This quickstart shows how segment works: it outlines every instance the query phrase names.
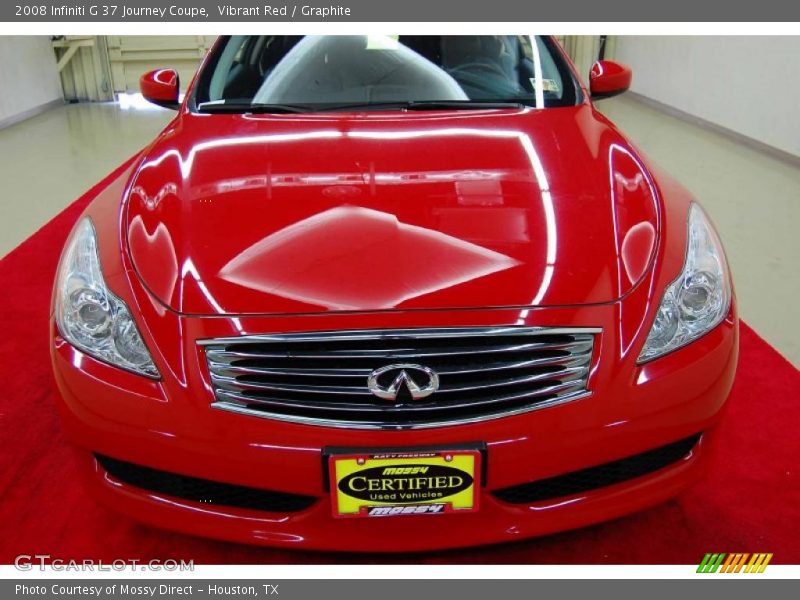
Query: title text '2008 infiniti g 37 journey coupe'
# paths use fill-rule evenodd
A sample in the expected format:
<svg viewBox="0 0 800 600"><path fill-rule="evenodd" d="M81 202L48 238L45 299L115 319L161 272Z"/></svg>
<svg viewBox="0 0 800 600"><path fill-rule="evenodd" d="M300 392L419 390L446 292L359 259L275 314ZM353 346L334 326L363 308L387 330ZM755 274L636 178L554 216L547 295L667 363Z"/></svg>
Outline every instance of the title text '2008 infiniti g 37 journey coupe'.
<svg viewBox="0 0 800 600"><path fill-rule="evenodd" d="M98 192L69 237L58 271L52 313L52 355L65 429L76 447L82 476L93 495L114 508L157 526L241 542L337 550L410 551L521 539L612 518L670 498L701 474L733 379L737 357L737 320L731 280L719 238L700 205L668 175L655 169L593 106L593 100L623 92L632 81L629 68L607 60L595 63L586 89L557 43L547 36L231 36L218 40L180 102L177 72L165 68L142 76L143 95L178 112L158 138Z"/></svg>

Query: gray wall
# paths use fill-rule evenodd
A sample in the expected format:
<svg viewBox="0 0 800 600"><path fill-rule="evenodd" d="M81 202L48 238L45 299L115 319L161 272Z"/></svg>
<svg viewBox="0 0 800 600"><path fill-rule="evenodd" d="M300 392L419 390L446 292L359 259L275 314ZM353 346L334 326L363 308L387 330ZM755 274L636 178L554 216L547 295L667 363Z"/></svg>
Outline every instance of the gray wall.
<svg viewBox="0 0 800 600"><path fill-rule="evenodd" d="M62 98L61 86L56 67L56 61L48 36L0 36L0 128L32 115Z"/></svg>
<svg viewBox="0 0 800 600"><path fill-rule="evenodd" d="M614 58L631 66L634 73L632 91L796 156L800 156L800 118L798 114L798 99L800 95L800 36L690 36L618 36Z"/></svg>

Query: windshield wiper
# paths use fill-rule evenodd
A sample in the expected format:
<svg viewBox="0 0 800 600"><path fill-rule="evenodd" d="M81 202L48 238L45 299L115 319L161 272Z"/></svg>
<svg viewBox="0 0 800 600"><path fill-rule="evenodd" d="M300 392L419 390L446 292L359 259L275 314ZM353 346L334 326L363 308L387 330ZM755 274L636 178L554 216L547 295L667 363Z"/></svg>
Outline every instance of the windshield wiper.
<svg viewBox="0 0 800 600"><path fill-rule="evenodd" d="M461 110L469 110L519 108L526 106L523 103L514 101L476 101L468 100L466 101L413 101L406 104L405 110L448 110L452 109Z"/></svg>
<svg viewBox="0 0 800 600"><path fill-rule="evenodd" d="M237 113L278 114L372 109L394 109L415 111L436 110L482 110L516 108L522 108L527 105L517 101L485 101L463 100L431 100L427 101L364 102L360 103L348 103L317 106L305 105L236 102L218 102L214 101L198 104L197 111L204 113Z"/></svg>
<svg viewBox="0 0 800 600"><path fill-rule="evenodd" d="M515 108L522 108L527 105L517 101L487 101L465 100L430 100L427 101L368 102L330 105L313 109L317 111L329 111L354 110L375 108L380 109L393 109L421 111L428 110L481 110Z"/></svg>
<svg viewBox="0 0 800 600"><path fill-rule="evenodd" d="M248 103L227 103L207 102L198 105L197 110L203 113L255 113L260 114L269 113L273 114L302 113L310 111L308 107L290 104L270 104Z"/></svg>

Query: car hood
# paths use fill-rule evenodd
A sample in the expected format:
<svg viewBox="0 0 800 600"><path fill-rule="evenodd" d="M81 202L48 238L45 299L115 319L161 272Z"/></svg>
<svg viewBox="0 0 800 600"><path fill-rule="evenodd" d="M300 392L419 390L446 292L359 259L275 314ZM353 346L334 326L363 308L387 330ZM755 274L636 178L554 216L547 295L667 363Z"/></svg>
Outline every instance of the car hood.
<svg viewBox="0 0 800 600"><path fill-rule="evenodd" d="M122 222L133 266L144 285L164 304L181 313L202 315L288 313L584 304L608 302L619 298L642 278L652 262L658 234L658 206L649 174L626 140L589 105L571 108L413 113L266 115L179 115L145 153L131 180Z"/></svg>

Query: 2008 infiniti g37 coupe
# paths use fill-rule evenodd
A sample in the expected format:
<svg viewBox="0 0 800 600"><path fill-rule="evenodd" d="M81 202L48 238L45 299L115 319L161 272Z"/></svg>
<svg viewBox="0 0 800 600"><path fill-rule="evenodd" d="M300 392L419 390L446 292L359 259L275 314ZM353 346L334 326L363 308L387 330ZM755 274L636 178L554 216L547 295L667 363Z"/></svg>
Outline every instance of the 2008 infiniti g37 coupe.
<svg viewBox="0 0 800 600"><path fill-rule="evenodd" d="M144 97L178 112L155 141L97 193L70 236L58 270L52 314L52 356L65 428L77 451L81 473L94 497L140 520L195 534L261 544L344 550L405 551L514 540L609 519L670 498L703 472L737 361L737 320L731 279L719 239L701 206L668 175L655 169L593 105L593 100L623 92L632 81L629 68L608 60L595 63L586 89L554 39L528 36L233 36L219 39L180 102L177 72L164 68L141 77Z"/></svg>

